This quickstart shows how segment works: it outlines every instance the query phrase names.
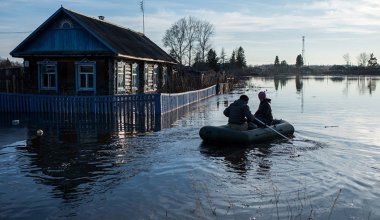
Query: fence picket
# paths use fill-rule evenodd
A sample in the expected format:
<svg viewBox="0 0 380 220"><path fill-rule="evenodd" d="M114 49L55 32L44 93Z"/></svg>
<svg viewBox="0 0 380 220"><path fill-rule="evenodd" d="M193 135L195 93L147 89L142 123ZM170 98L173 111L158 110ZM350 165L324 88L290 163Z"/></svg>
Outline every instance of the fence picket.
<svg viewBox="0 0 380 220"><path fill-rule="evenodd" d="M141 94L127 95L105 96L55 96L9 93L0 93L0 112L41 113L55 113L60 115L60 117L72 116L80 114L87 119L95 118L99 115L107 115L106 120L116 121L123 124L121 126L129 130L136 129L136 124L142 125L147 129L151 130L156 127L161 125L154 120L161 117L161 115L207 98L216 94L216 86L212 86L208 88L200 90L173 94L164 93L160 94Z"/></svg>

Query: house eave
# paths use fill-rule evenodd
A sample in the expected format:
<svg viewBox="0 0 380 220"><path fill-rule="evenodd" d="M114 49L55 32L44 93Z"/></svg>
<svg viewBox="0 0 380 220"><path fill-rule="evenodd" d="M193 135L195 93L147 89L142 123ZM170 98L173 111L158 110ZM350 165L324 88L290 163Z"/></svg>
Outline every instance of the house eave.
<svg viewBox="0 0 380 220"><path fill-rule="evenodd" d="M149 62L153 62L166 63L172 64L174 65L178 63L174 62L165 60L158 59L146 58L133 56L121 54L116 55L119 57L135 60L140 60Z"/></svg>
<svg viewBox="0 0 380 220"><path fill-rule="evenodd" d="M79 52L75 51L77 52L63 52L57 53L47 52L29 53L12 53L11 55L14 57L20 58L31 57L72 57L95 56L99 57L100 56L112 56L116 55L114 53L96 52L87 53L85 52Z"/></svg>

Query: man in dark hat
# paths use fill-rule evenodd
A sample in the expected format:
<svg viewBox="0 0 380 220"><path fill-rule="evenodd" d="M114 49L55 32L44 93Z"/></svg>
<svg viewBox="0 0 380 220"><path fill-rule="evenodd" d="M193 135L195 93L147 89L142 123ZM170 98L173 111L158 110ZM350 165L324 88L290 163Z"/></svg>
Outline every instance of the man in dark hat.
<svg viewBox="0 0 380 220"><path fill-rule="evenodd" d="M229 118L228 121L228 126L233 129L240 130L248 130L248 124L252 124L254 117L251 112L248 105L247 105L249 100L248 96L244 95L241 95L239 99L235 101L226 108L223 112L225 116Z"/></svg>

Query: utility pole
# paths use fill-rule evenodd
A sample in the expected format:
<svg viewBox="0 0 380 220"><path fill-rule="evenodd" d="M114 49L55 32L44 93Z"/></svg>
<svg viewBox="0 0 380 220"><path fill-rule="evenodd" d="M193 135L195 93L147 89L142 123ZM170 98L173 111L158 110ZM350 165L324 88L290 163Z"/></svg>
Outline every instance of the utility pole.
<svg viewBox="0 0 380 220"><path fill-rule="evenodd" d="M143 0L140 2L140 8L143 14L143 33L145 36L145 28L144 13L144 4Z"/></svg>
<svg viewBox="0 0 380 220"><path fill-rule="evenodd" d="M306 65L305 54L305 36L302 36L302 54L303 64Z"/></svg>

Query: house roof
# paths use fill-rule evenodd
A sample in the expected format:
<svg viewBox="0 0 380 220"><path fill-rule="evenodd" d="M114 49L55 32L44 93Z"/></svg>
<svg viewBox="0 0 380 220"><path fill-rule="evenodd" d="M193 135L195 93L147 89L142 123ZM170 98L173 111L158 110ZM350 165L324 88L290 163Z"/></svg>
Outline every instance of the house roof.
<svg viewBox="0 0 380 220"><path fill-rule="evenodd" d="M63 7L61 7L47 20L31 34L10 53L12 56L16 56L22 53L22 50L24 46L32 41L37 35L45 30L50 23L63 13L70 17L74 20L109 49L113 54L115 56L123 57L133 59L151 61L167 62L172 63L177 63L177 61L169 55L151 40L143 34L105 21L89 17L67 9Z"/></svg>

